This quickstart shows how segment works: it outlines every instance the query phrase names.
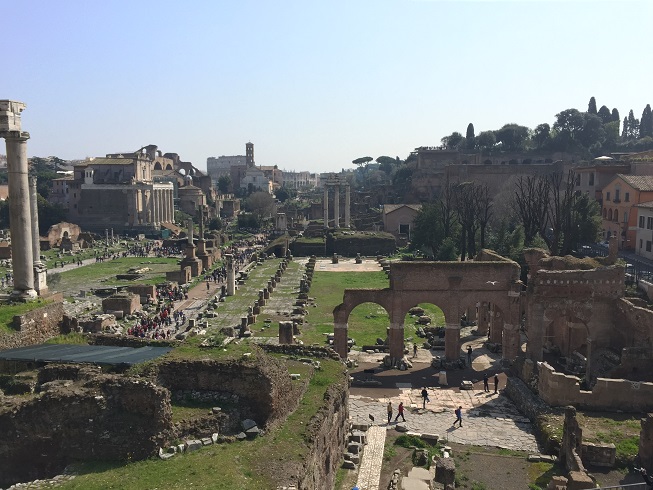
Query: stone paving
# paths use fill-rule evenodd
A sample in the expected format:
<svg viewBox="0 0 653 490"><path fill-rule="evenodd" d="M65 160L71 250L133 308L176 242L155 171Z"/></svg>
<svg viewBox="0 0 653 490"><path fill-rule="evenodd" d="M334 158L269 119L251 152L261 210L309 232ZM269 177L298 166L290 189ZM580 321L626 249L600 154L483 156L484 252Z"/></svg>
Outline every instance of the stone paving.
<svg viewBox="0 0 653 490"><path fill-rule="evenodd" d="M386 427L376 425L369 428L367 432L367 443L365 447L359 469L357 485L361 490L378 490L379 486L385 444L386 432Z"/></svg>

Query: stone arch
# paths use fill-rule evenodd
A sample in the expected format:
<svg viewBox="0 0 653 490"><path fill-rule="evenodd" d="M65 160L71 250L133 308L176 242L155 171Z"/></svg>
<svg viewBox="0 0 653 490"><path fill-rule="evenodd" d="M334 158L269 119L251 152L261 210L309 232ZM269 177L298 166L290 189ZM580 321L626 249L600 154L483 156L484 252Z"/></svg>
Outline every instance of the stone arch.
<svg viewBox="0 0 653 490"><path fill-rule="evenodd" d="M162 166L160 162L156 162L154 165L154 170L162 170Z"/></svg>
<svg viewBox="0 0 653 490"><path fill-rule="evenodd" d="M500 308L503 320L500 330L503 356L512 360L516 355L519 343L519 321L521 284L519 280L520 269L517 263L494 254L486 253L473 262L396 262L390 264L390 288L378 290L346 289L343 296L343 303L334 308L334 346L343 359L347 354L347 323L350 312L358 304L369 301L382 305L390 316L389 340L391 357L402 357L404 348L404 319L410 308L421 303L437 304L445 315L445 355L448 360L457 360L460 355L460 318L463 311L461 305L474 304L483 297ZM482 260L487 255L488 260Z"/></svg>
<svg viewBox="0 0 653 490"><path fill-rule="evenodd" d="M387 342L388 330L390 326L390 317L389 313L381 304L374 302L362 302L355 306L350 312L347 322L348 338L353 338L359 347L375 345L378 339L382 339L384 343ZM363 336L368 340L362 340Z"/></svg>
<svg viewBox="0 0 653 490"><path fill-rule="evenodd" d="M562 356L570 357L575 350L587 356L587 339L590 338L590 331L588 325L590 318L584 315L564 307L560 307L553 309L548 309L545 313L545 318L549 319L545 327L545 339L547 339L545 346L549 348L554 347L558 348Z"/></svg>
<svg viewBox="0 0 653 490"><path fill-rule="evenodd" d="M614 221L617 222L619 221L618 216L619 216L619 212L618 209L615 209L613 217L614 217Z"/></svg>
<svg viewBox="0 0 653 490"><path fill-rule="evenodd" d="M165 167L165 170L173 170L173 166L172 165L168 163Z"/></svg>

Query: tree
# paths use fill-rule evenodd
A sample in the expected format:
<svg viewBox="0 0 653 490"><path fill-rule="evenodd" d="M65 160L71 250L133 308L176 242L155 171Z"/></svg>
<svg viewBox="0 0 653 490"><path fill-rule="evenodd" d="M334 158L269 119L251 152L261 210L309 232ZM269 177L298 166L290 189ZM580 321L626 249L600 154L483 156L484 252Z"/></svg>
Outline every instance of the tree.
<svg viewBox="0 0 653 490"><path fill-rule="evenodd" d="M557 114L553 128L556 132L555 141L555 145L558 150L565 151L571 149L578 140L578 137L584 125L584 119L583 114L576 109L571 108L563 111ZM525 236L529 236L527 232Z"/></svg>
<svg viewBox="0 0 653 490"><path fill-rule="evenodd" d="M619 111L616 109L618 108L613 108L612 111L612 121L615 121L620 122L620 118Z"/></svg>
<svg viewBox="0 0 653 490"><path fill-rule="evenodd" d="M579 142L586 148L590 148L596 144L601 144L605 137L605 132L601 118L597 115L591 114L583 114L583 126L578 137Z"/></svg>
<svg viewBox="0 0 653 490"><path fill-rule="evenodd" d="M603 145L605 149L614 149L619 141L619 121L612 121L604 125L605 137Z"/></svg>
<svg viewBox="0 0 653 490"><path fill-rule="evenodd" d="M466 148L469 149L474 149L476 145L474 127L472 123L469 123L466 133Z"/></svg>
<svg viewBox="0 0 653 490"><path fill-rule="evenodd" d="M629 137L629 127L628 118L624 116L623 124L623 128L621 137L624 141L628 139Z"/></svg>
<svg viewBox="0 0 653 490"><path fill-rule="evenodd" d="M523 150L526 141L529 135L529 128L516 124L512 123L504 125L501 129L495 131L496 140L502 145L502 149L509 151L518 151Z"/></svg>
<svg viewBox="0 0 653 490"><path fill-rule="evenodd" d="M550 143L551 139L551 129L548 123L544 123L538 125L534 130L532 139L535 144L536 148L541 149L547 148Z"/></svg>
<svg viewBox="0 0 653 490"><path fill-rule="evenodd" d="M229 175L223 175L218 178L217 185L219 190L222 194L226 194L228 193L232 183L231 178Z"/></svg>
<svg viewBox="0 0 653 490"><path fill-rule="evenodd" d="M597 115L597 110L596 101L594 97L592 96L590 99L588 106L588 111L586 111L590 114Z"/></svg>
<svg viewBox="0 0 653 490"><path fill-rule="evenodd" d="M598 115L601 119L604 125L612 121L612 115L608 107L604 105L598 110Z"/></svg>
<svg viewBox="0 0 653 490"><path fill-rule="evenodd" d="M653 137L653 115L651 109L650 104L647 104L643 111L642 116L640 121L639 134L639 138L649 137Z"/></svg>
<svg viewBox="0 0 653 490"><path fill-rule="evenodd" d="M631 109L628 116L627 120L628 124L628 136L627 134L628 139L637 139L639 136L639 120L634 117L633 109Z"/></svg>
<svg viewBox="0 0 653 490"><path fill-rule="evenodd" d="M262 191L253 192L245 201L245 209L255 217L258 224L260 226L264 220L270 216L274 209L274 199L269 193Z"/></svg>
<svg viewBox="0 0 653 490"><path fill-rule="evenodd" d="M476 142L479 147L485 149L489 149L495 146L496 142L496 137L494 131L482 131L476 139Z"/></svg>
<svg viewBox="0 0 653 490"><path fill-rule="evenodd" d="M284 187L281 187L275 192L275 196L279 201L283 203L287 201L291 196L290 192Z"/></svg>
<svg viewBox="0 0 653 490"><path fill-rule="evenodd" d="M361 157L356 159L351 162L359 167L361 167L374 160L372 157L366 156L368 157Z"/></svg>
<svg viewBox="0 0 653 490"><path fill-rule="evenodd" d="M458 132L453 132L451 135L443 137L441 140L442 144L448 149L457 149L462 145L464 141L464 137Z"/></svg>
<svg viewBox="0 0 653 490"><path fill-rule="evenodd" d="M514 199L515 207L521 222L524 233L524 242L525 246L531 246L541 229L546 226L547 207L548 203L549 191L548 187L549 183L547 179L542 178L535 176L522 176L517 180Z"/></svg>
<svg viewBox="0 0 653 490"><path fill-rule="evenodd" d="M446 236L442 227L441 208L438 203L428 203L423 205L413 221L413 228L411 238L413 246L421 249L429 255L435 256Z"/></svg>
<svg viewBox="0 0 653 490"><path fill-rule="evenodd" d="M209 221L208 226L209 230L221 230L223 225L222 222L219 217L214 217Z"/></svg>
<svg viewBox="0 0 653 490"><path fill-rule="evenodd" d="M376 162L380 164L381 165L385 164L393 166L393 165L397 165L397 161L399 160L398 157L396 159L388 156L381 156L376 158Z"/></svg>

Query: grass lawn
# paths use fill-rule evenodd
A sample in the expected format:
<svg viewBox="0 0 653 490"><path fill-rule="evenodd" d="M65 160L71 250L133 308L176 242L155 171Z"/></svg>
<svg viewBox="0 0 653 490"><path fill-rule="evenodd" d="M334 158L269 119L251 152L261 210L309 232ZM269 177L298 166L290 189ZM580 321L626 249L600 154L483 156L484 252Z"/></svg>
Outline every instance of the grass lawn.
<svg viewBox="0 0 653 490"><path fill-rule="evenodd" d="M132 257L126 257L95 264L74 269L49 276L49 282L52 289L66 292L81 289L89 289L93 287L106 287L135 284L154 284L165 281L165 272L179 269L177 264L178 258ZM115 275L125 273L132 267L146 267L151 270L145 273L143 278L135 281L123 280L118 280Z"/></svg>
<svg viewBox="0 0 653 490"><path fill-rule="evenodd" d="M322 371L316 371L297 409L280 428L252 441L207 446L195 452L179 455L165 462L157 458L136 462L99 462L79 464L76 468L79 476L59 488L66 489L150 489L205 488L230 490L239 489L264 490L277 488L272 476L277 475L279 462L299 461L308 451L305 429L313 415L322 404L327 387L345 374L340 363L329 360L322 360ZM297 363L290 363L289 370L306 376L310 367ZM175 418L180 417L185 409L177 406L173 411ZM187 407L186 415L192 415L192 407Z"/></svg>

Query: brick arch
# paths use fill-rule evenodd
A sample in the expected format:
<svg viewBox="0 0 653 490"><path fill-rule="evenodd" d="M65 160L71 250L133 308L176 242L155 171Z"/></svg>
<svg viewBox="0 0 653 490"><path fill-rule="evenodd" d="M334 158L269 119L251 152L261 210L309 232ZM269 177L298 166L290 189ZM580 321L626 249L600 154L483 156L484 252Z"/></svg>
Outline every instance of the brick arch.
<svg viewBox="0 0 653 490"><path fill-rule="evenodd" d="M341 357L347 358L347 324L349 315L356 306L365 302L377 303L386 309L390 317L390 328L389 337L391 357L403 357L404 341L404 319L410 308L421 303L429 303L437 305L443 310L446 322L445 353L448 360L458 359L460 352L460 318L463 304L475 303L480 297L497 305L504 315L501 333L509 332L501 337L504 357L511 359L516 356L519 342L519 325L521 284L519 280L520 268L517 263L491 254L493 260L473 262L396 262L390 264L390 287L385 289L345 289L342 303L334 309L334 346Z"/></svg>

